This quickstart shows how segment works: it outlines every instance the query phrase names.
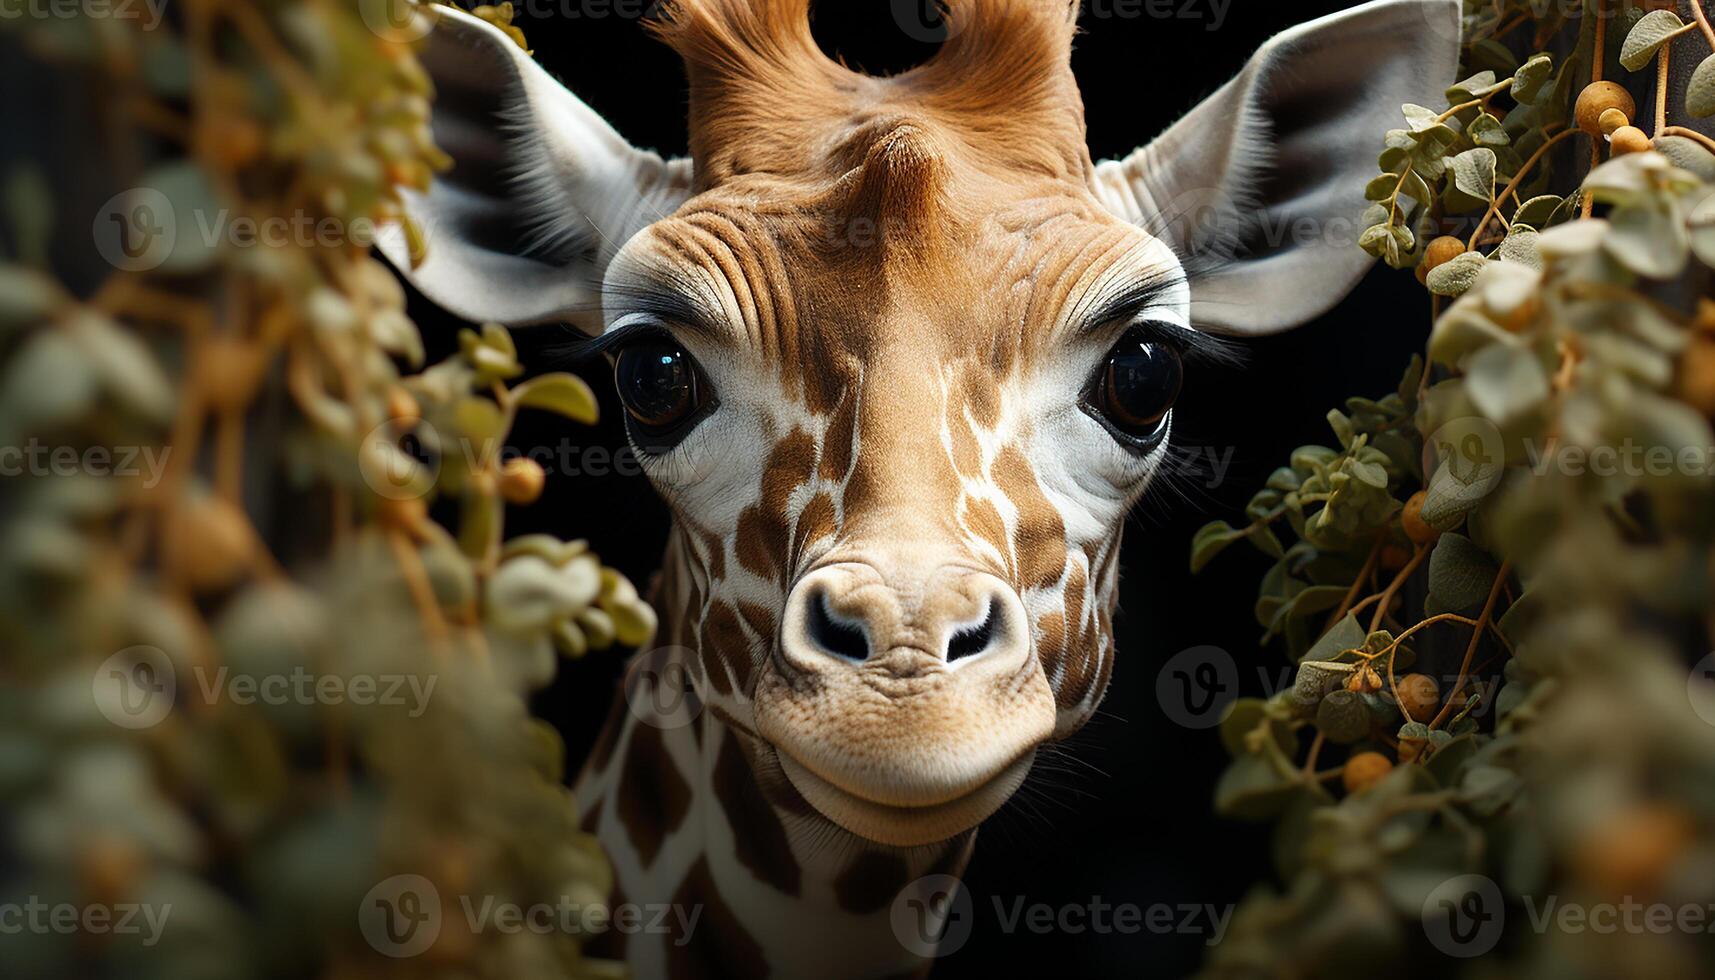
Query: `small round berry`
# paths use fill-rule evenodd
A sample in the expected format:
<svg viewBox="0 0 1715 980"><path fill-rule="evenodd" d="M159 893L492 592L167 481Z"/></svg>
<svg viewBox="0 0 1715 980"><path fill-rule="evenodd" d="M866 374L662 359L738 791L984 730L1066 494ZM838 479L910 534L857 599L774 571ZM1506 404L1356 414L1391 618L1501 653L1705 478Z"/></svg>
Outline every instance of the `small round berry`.
<svg viewBox="0 0 1715 980"><path fill-rule="evenodd" d="M1433 717L1439 706L1440 700L1438 686L1432 677L1421 674L1410 674L1398 681L1398 692L1402 709L1411 720L1427 723Z"/></svg>
<svg viewBox="0 0 1715 980"><path fill-rule="evenodd" d="M1367 789L1386 777L1393 768L1393 763L1379 752L1361 752L1350 757L1343 768L1342 781L1347 793L1355 793Z"/></svg>
<svg viewBox="0 0 1715 980"><path fill-rule="evenodd" d="M1448 236L1441 236L1434 239L1427 245L1423 259L1419 266L1418 273L1420 280L1426 282L1427 275L1435 269L1466 251L1464 242L1456 237Z"/></svg>
<svg viewBox="0 0 1715 980"><path fill-rule="evenodd" d="M507 462L503 467L500 480L500 493L505 500L516 505L526 505L534 502L540 497L545 485L545 472L539 463L527 458L515 458Z"/></svg>
<svg viewBox="0 0 1715 980"><path fill-rule="evenodd" d="M1424 491L1418 491L1405 503L1401 517L1403 528L1407 536L1417 545L1427 545L1436 540L1441 532L1424 522L1420 514L1427 496Z"/></svg>
<svg viewBox="0 0 1715 980"><path fill-rule="evenodd" d="M1615 130L1610 138L1611 151L1614 156L1618 156L1647 151L1654 147L1650 137L1637 127L1627 125Z"/></svg>
<svg viewBox="0 0 1715 980"><path fill-rule="evenodd" d="M1593 136L1604 135L1600 122L1602 114L1611 109L1617 109L1630 119L1635 115L1636 109L1635 101L1626 89L1615 82L1605 80L1592 83L1581 92L1576 102L1575 115L1578 127L1584 132Z"/></svg>
<svg viewBox="0 0 1715 980"><path fill-rule="evenodd" d="M1611 108L1602 112L1598 119L1598 125L1603 133L1611 136L1618 129L1630 125L1631 121L1629 116L1617 108Z"/></svg>
<svg viewBox="0 0 1715 980"><path fill-rule="evenodd" d="M386 408L389 419L402 425L416 422L421 416L421 409L416 399L407 391L399 386L388 389Z"/></svg>

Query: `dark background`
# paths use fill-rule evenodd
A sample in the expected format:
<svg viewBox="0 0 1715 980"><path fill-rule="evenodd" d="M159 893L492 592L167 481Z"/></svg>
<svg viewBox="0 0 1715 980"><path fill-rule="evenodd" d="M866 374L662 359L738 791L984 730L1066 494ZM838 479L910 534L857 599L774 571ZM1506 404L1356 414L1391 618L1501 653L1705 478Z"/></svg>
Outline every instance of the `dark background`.
<svg viewBox="0 0 1715 980"><path fill-rule="evenodd" d="M1190 536L1215 517L1239 522L1244 502L1297 445L1332 441L1323 416L1350 394L1378 396L1391 389L1427 331L1427 300L1409 275L1380 268L1333 314L1288 335L1244 343L1241 367L1193 367L1176 415L1175 440L1188 446L1235 447L1224 482L1196 478L1153 487L1127 527L1117 630L1121 657L1101 713L981 831L966 883L976 904L976 928L964 948L938 963L935 976L1185 975L1202 960L1204 935L1001 932L993 902L1059 905L1233 904L1269 872L1267 828L1221 820L1212 815L1212 789L1227 758L1214 731L1191 731L1169 721L1155 697L1162 663L1178 651L1212 643L1239 663L1244 694L1263 693L1260 669L1273 677L1286 662L1279 650L1257 648L1261 629L1250 614L1264 560L1238 548L1194 578L1187 569ZM1350 5L1340 2L1234 0L1218 30L1210 0L1141 3L1095 0L1086 4L1073 63L1085 96L1090 145L1095 159L1122 155L1149 139L1235 73L1263 39L1293 24ZM684 74L674 54L650 38L638 17L641 0L538 0L518 18L539 60L634 143L674 156L686 152ZM588 538L606 560L642 584L654 570L667 532L666 512L643 477L551 476L546 503L508 515L508 529ZM920 16L912 0L843 0L818 4L814 29L825 49L874 74L896 72L925 58L934 47L898 24ZM610 652L568 664L536 708L563 730L573 760L585 755L602 723L623 658ZM625 445L604 362L575 365L603 394L605 418L598 431L566 430L540 418L524 418L515 438L520 446ZM542 328L519 337L535 369L566 367L554 352L570 338L564 330ZM429 332L447 336L453 323L416 296L411 310ZM1422 306L1422 318L1400 316Z"/></svg>

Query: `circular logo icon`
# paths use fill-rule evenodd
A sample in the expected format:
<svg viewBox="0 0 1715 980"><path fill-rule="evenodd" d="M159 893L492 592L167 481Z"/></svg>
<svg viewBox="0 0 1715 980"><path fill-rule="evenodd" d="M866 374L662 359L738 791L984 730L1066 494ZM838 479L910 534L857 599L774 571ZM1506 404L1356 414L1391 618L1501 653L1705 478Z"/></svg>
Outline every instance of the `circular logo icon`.
<svg viewBox="0 0 1715 980"><path fill-rule="evenodd" d="M1444 40L1459 41L1463 38L1463 17L1461 5L1442 3L1418 3L1411 6L1418 11L1430 35Z"/></svg>
<svg viewBox="0 0 1715 980"><path fill-rule="evenodd" d="M92 694L97 708L107 720L123 728L137 730L153 727L165 720L172 708L177 695L176 670L170 658L160 648L138 645L121 650L102 662L92 679Z"/></svg>
<svg viewBox="0 0 1715 980"><path fill-rule="evenodd" d="M108 199L97 212L92 229L97 253L116 269L129 272L146 272L158 268L170 257L177 241L178 223L174 205L165 193L153 187L136 187L121 192Z"/></svg>
<svg viewBox="0 0 1715 980"><path fill-rule="evenodd" d="M364 23L375 35L390 43L412 43L427 35L433 26L433 18L417 0L358 0L359 13Z"/></svg>
<svg viewBox="0 0 1715 980"><path fill-rule="evenodd" d="M679 646L663 646L639 654L627 670L624 682L624 691L630 711L641 721L657 728L671 730L691 724L701 713L705 704L705 679L700 658L690 649Z"/></svg>
<svg viewBox="0 0 1715 980"><path fill-rule="evenodd" d="M1151 235L1172 245L1177 253L1185 257L1201 255L1241 236L1246 228L1246 217L1226 189L1211 186L1184 189L1146 213L1143 228Z"/></svg>
<svg viewBox="0 0 1715 980"><path fill-rule="evenodd" d="M441 464L441 445L438 432L424 419L405 426L390 420L378 425L366 435L359 448L358 463L360 473L366 485L379 496L393 501L424 497L434 486Z"/></svg>
<svg viewBox="0 0 1715 980"><path fill-rule="evenodd" d="M890 0L890 7L895 24L909 37L918 42L937 44L944 43L958 32L947 19L941 3L937 0Z"/></svg>
<svg viewBox="0 0 1715 980"><path fill-rule="evenodd" d="M1156 693L1163 711L1170 720L1183 727L1196 730L1211 728L1219 724L1227 709L1239 696L1238 670L1235 661L1227 652L1217 646L1198 646L1179 652L1163 665L1156 679Z"/></svg>
<svg viewBox="0 0 1715 980"><path fill-rule="evenodd" d="M974 925L974 906L969 892L959 878L942 874L932 874L917 879L906 886L893 901L890 910L890 923L896 938L906 950L916 956L932 958L950 955L966 944Z"/></svg>
<svg viewBox="0 0 1715 980"><path fill-rule="evenodd" d="M1693 668L1687 680L1687 693L1693 710L1702 721L1715 727L1715 651L1704 657Z"/></svg>
<svg viewBox="0 0 1715 980"><path fill-rule="evenodd" d="M1469 874L1449 879L1434 889L1426 899L1422 908L1422 920L1426 935L1436 948L1449 956L1467 958L1483 955L1495 948L1504 927L1505 911L1500 889L1494 881L1483 875Z"/></svg>
<svg viewBox="0 0 1715 980"><path fill-rule="evenodd" d="M1505 443L1497 427L1487 419L1477 415L1452 419L1437 428L1425 441L1426 461L1433 466L1425 498L1453 505L1462 511L1487 497L1501 481L1506 463Z"/></svg>
<svg viewBox="0 0 1715 980"><path fill-rule="evenodd" d="M392 958L410 958L425 952L438 938L442 921L441 899L433 883L420 875L406 874L391 877L379 883L365 895L358 911L360 931L369 945L379 953Z"/></svg>

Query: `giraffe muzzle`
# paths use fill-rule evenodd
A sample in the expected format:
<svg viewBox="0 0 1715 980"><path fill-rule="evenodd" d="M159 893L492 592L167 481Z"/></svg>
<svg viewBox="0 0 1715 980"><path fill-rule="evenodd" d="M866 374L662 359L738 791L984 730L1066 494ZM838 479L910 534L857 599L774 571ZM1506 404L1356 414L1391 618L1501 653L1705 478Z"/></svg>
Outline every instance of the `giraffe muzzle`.
<svg viewBox="0 0 1715 980"><path fill-rule="evenodd" d="M777 653L759 679L756 704L757 731L779 752L783 770L803 796L825 816L857 834L887 843L922 843L945 839L985 819L1015 791L1027 772L1036 746L1053 733L1054 701L1036 658L1024 606L1015 590L993 574L956 564L940 564L922 572L905 564L885 571L868 562L841 562L816 569L802 577L788 596Z"/></svg>

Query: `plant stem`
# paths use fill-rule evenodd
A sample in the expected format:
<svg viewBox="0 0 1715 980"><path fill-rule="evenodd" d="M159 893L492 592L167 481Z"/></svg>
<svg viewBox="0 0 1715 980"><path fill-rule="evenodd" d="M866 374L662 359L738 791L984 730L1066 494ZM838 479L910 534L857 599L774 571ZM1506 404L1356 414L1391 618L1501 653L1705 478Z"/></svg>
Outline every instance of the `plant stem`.
<svg viewBox="0 0 1715 980"><path fill-rule="evenodd" d="M1384 543L1386 539L1385 534L1379 534L1369 553L1365 563L1339 605L1330 617L1323 631L1324 634L1333 628L1350 610L1352 604L1363 585L1371 575L1378 561Z"/></svg>
<svg viewBox="0 0 1715 980"><path fill-rule="evenodd" d="M1393 597L1406 580L1411 576L1428 556L1430 550L1420 545L1416 549L1412 558L1400 571L1381 595L1378 606L1368 630L1372 633L1379 628Z"/></svg>
<svg viewBox="0 0 1715 980"><path fill-rule="evenodd" d="M1690 6L1697 24L1711 48L1715 50L1715 29L1712 25L1703 7L1701 0L1689 0Z"/></svg>
<svg viewBox="0 0 1715 980"><path fill-rule="evenodd" d="M1455 692L1462 688L1479 645L1492 615L1499 596L1510 573L1510 561L1504 561L1499 569L1484 606L1479 616L1461 665L1459 676L1453 688ZM1452 698L1450 697L1428 726L1433 730L1443 722L1452 709Z"/></svg>
<svg viewBox="0 0 1715 980"><path fill-rule="evenodd" d="M1526 162L1519 170L1503 191L1493 202L1467 245L1467 251L1475 248L1490 219L1499 214L1499 209L1510 196L1514 195L1525 177L1547 153L1557 143L1576 134L1577 130L1568 129L1545 142Z"/></svg>

